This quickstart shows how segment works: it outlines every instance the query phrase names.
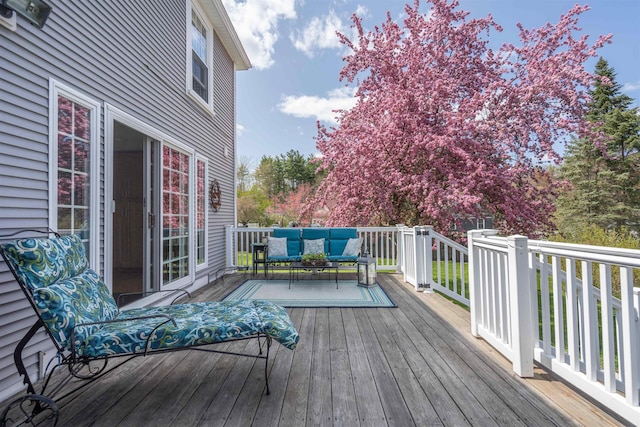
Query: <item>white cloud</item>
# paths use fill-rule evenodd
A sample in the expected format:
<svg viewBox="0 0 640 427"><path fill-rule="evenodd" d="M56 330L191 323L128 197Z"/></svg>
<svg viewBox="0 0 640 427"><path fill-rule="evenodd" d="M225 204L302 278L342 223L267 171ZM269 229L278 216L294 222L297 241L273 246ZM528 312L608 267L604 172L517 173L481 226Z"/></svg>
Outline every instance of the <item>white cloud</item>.
<svg viewBox="0 0 640 427"><path fill-rule="evenodd" d="M236 125L236 132L238 136L241 136L246 130L246 128L242 125L238 123Z"/></svg>
<svg viewBox="0 0 640 427"><path fill-rule="evenodd" d="M356 9L355 14L361 18L370 17L369 10L365 5L361 5L359 4Z"/></svg>
<svg viewBox="0 0 640 427"><path fill-rule="evenodd" d="M625 83L622 87L622 91L627 92L635 91L640 89L640 81L638 81L634 83Z"/></svg>
<svg viewBox="0 0 640 427"><path fill-rule="evenodd" d="M314 50L319 49L325 49L340 48L341 45L335 31L346 33L347 28L333 10L330 10L328 15L320 18L315 16L302 31L298 31L290 35L290 39L296 49L303 52L311 58L314 54Z"/></svg>
<svg viewBox="0 0 640 427"><path fill-rule="evenodd" d="M299 96L285 96L282 101L278 106L281 112L296 117L305 118L314 117L320 121L333 123L337 123L335 110L350 110L356 103L357 99L354 97L355 89L350 87L345 87L332 90L325 97L309 96L305 95Z"/></svg>
<svg viewBox="0 0 640 427"><path fill-rule="evenodd" d="M258 69L265 69L270 67L274 62L273 56L275 43L278 39L278 24L281 19L296 19L295 0L222 0L228 14L253 66Z"/></svg>

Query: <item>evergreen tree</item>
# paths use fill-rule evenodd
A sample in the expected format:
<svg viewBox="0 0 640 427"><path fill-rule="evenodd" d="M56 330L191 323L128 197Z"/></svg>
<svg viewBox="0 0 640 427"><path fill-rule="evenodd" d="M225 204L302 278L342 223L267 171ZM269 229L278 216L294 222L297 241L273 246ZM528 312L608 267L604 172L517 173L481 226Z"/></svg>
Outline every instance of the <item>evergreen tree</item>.
<svg viewBox="0 0 640 427"><path fill-rule="evenodd" d="M606 229L619 229L625 225L638 232L640 223L640 117L638 108L630 108L633 100L621 92L621 85L616 82L616 73L603 58L600 58L595 69L596 78L590 91L592 99L587 116L608 138L604 153L590 141L577 139L568 145L565 161L560 170L560 175L570 183L570 188L561 195L558 201L558 229L565 234L574 235L592 223Z"/></svg>

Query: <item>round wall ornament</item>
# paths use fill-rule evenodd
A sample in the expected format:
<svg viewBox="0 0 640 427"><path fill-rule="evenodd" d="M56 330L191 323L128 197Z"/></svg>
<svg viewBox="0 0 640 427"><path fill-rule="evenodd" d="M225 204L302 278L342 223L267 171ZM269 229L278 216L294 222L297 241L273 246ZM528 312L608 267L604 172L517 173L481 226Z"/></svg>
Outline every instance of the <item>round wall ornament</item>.
<svg viewBox="0 0 640 427"><path fill-rule="evenodd" d="M214 212L218 211L221 205L221 192L219 182L215 179L210 183L209 192L209 199L210 205Z"/></svg>

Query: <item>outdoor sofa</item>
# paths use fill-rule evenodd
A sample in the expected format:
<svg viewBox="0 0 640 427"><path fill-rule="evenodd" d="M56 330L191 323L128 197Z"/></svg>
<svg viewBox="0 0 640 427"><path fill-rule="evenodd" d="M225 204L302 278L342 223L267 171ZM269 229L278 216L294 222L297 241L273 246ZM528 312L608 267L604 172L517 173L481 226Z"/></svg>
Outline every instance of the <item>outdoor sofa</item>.
<svg viewBox="0 0 640 427"><path fill-rule="evenodd" d="M63 399L87 383L57 397L56 390L48 394L46 389L52 374L58 366L68 365L70 374L82 379L93 380L105 374L108 360L115 357L135 357L164 352L190 349L265 359L265 389L269 395L267 365L272 338L292 351L296 346L299 336L285 309L268 301L200 302L121 310L101 278L89 267L83 243L77 235L61 236L50 238L30 238L14 240L0 245L0 252L37 315L37 320L15 349L14 358L18 372L24 377L28 395L13 402L3 412L0 425L4 425L5 418L12 405L22 405L25 399L36 401L35 409L48 408L57 415L57 409L54 399ZM45 330L57 350L57 365L51 370L38 394L23 362L22 351L40 328ZM256 354L243 354L218 350L211 346L220 343L251 338L257 338Z"/></svg>
<svg viewBox="0 0 640 427"><path fill-rule="evenodd" d="M307 253L324 253L329 261L343 263L357 263L361 251L362 239L358 237L357 228L343 228L339 227L329 228L309 227L311 228L275 228L272 236L268 237L267 268L271 268L275 265L288 265L292 262L301 261L303 255Z"/></svg>

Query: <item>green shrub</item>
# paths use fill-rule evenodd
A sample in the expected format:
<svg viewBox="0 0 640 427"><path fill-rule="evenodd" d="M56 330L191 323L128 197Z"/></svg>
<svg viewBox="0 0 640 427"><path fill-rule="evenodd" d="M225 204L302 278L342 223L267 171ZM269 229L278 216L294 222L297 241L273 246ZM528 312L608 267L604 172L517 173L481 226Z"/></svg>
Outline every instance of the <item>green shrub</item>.
<svg viewBox="0 0 640 427"><path fill-rule="evenodd" d="M640 249L640 238L624 226L618 230L607 230L595 225L590 225L577 231L569 236L563 237L559 235L553 236L550 240L561 242L620 248L636 249Z"/></svg>
<svg viewBox="0 0 640 427"><path fill-rule="evenodd" d="M640 238L627 228L623 227L618 230L607 230L595 225L590 225L576 231L573 235L563 237L559 235L553 236L549 239L558 242L579 244L619 248L634 249L640 249ZM614 297L620 298L620 275L619 268L613 265L611 271L612 291ZM596 287L600 287L598 264L594 263L593 268L593 282ZM640 269L633 269L634 283L637 286L640 282ZM582 264L578 262L576 268L578 277L582 276L581 272ZM566 268L564 260L561 267Z"/></svg>

